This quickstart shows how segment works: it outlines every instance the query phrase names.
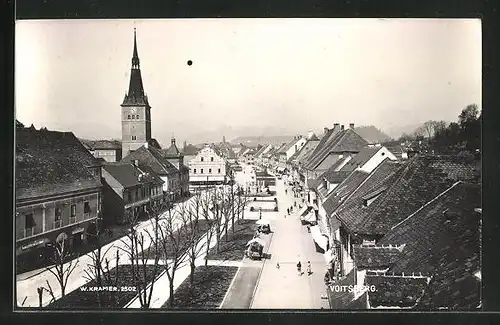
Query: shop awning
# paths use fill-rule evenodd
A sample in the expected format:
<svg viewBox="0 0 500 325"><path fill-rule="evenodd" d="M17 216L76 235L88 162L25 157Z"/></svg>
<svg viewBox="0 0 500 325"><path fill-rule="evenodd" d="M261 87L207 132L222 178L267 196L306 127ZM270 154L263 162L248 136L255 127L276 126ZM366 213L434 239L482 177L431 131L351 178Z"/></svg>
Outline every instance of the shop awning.
<svg viewBox="0 0 500 325"><path fill-rule="evenodd" d="M327 237L322 234L318 226L313 226L311 227L310 228L311 234L313 239L319 247L320 247L325 251L327 251L328 244L328 240Z"/></svg>
<svg viewBox="0 0 500 325"><path fill-rule="evenodd" d="M308 211L309 210L309 206L305 205L304 205L299 212L299 216L301 217L305 215Z"/></svg>
<svg viewBox="0 0 500 325"><path fill-rule="evenodd" d="M327 250L324 254L324 256L326 264L328 264L333 261L335 257L332 250Z"/></svg>
<svg viewBox="0 0 500 325"><path fill-rule="evenodd" d="M303 220L309 222L314 222L316 221L316 217L314 212L312 211L311 210L308 214L303 217L300 218Z"/></svg>

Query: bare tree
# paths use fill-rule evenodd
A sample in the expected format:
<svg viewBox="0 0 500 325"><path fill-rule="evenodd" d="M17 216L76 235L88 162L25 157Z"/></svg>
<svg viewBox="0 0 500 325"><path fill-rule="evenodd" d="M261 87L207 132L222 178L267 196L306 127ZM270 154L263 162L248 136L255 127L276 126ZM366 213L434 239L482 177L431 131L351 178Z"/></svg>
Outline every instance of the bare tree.
<svg viewBox="0 0 500 325"><path fill-rule="evenodd" d="M189 247L189 240L186 240L189 225L185 224L182 217L175 210L173 214L171 210L160 220L159 235L161 254L166 274L169 280L169 293L170 293L167 306L174 307L175 302L174 295L174 282L176 271L184 264L186 252Z"/></svg>
<svg viewBox="0 0 500 325"><path fill-rule="evenodd" d="M213 221L215 229L216 241L216 253L218 254L220 250L221 229L223 216L222 205L223 205L222 196L219 190L215 186L212 196Z"/></svg>
<svg viewBox="0 0 500 325"><path fill-rule="evenodd" d="M208 259L210 248L210 244L215 233L215 226L214 228L215 223L213 217L212 218L213 213L211 212L212 206L212 198L211 194L206 191L205 193L200 193L200 212L202 216L207 224L206 241L207 243L205 247L206 248L205 253L205 266L209 265L208 264Z"/></svg>
<svg viewBox="0 0 500 325"><path fill-rule="evenodd" d="M137 229L137 225L140 212L127 210L125 213L125 217L129 230L125 239L121 240L125 247L120 249L127 254L130 261L133 283L137 290L141 308L149 308L150 306L155 280L160 270L159 266L160 256L160 248L158 244L159 232L160 227L158 225L160 216L163 206L160 204L150 206L148 212L152 215L151 221L153 224L152 231L147 229L140 231ZM148 271L152 266L152 275L148 275ZM149 285L149 276L152 276L151 285ZM151 259L154 263L148 263Z"/></svg>
<svg viewBox="0 0 500 325"><path fill-rule="evenodd" d="M96 249L91 252L88 256L90 257L91 261L87 264L87 268L83 270L85 274L84 277L89 282L93 280L98 287L104 286L104 277L103 279L105 257L110 249L115 246L111 245L103 252L103 240L101 231L100 220L102 219L97 219L95 229L95 233L87 233L88 237L94 238L97 245ZM98 303L101 308L103 303L103 298L104 292L100 290L97 290Z"/></svg>
<svg viewBox="0 0 500 325"><path fill-rule="evenodd" d="M188 237L187 235L188 247L187 252L189 261L190 269L190 283L193 284L194 280L194 274L196 266L196 260L201 254L203 249L203 245L199 245L200 237L202 230L199 223L201 206L202 202L200 193L197 192L190 205L184 205L180 207L180 214L182 218L182 224L188 225Z"/></svg>
<svg viewBox="0 0 500 325"><path fill-rule="evenodd" d="M76 259L71 259L66 263L70 256L70 251L66 242L67 237L55 242L53 255L51 258L52 266L45 267L49 272L54 275L60 287L61 291L61 297L65 297L65 292L69 278L74 271L79 262L78 258ZM47 280L48 289L47 287L46 289L52 296L54 301L55 299L52 288Z"/></svg>

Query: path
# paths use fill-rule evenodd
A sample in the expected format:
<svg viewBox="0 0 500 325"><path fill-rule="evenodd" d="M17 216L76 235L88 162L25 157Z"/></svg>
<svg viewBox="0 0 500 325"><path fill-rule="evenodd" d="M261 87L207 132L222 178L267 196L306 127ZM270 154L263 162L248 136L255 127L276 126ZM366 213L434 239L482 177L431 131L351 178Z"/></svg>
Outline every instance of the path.
<svg viewBox="0 0 500 325"><path fill-rule="evenodd" d="M323 255L316 252L315 246L311 236L305 227L301 225L297 212L297 208L293 214L284 218L284 213L280 211L280 216L273 220L271 226L275 232L269 250L272 259L265 261L251 306L254 309L272 309L276 308L297 309L312 309L329 308L328 300L321 298L326 292L323 280L326 267ZM279 205L285 208L293 204L293 196L290 189L285 196L283 180L277 180L277 192ZM300 259L302 266L302 270L306 272L300 277L295 266ZM308 277L307 273L307 261L311 262L313 274ZM279 261L280 268L275 267Z"/></svg>

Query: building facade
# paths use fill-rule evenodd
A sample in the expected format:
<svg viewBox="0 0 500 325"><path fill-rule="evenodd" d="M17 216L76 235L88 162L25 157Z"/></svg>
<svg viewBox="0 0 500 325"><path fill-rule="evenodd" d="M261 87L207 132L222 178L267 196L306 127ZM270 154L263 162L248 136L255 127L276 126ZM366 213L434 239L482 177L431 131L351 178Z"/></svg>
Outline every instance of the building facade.
<svg viewBox="0 0 500 325"><path fill-rule="evenodd" d="M227 183L229 170L227 161L217 149L207 144L205 148L201 149L196 156L196 157L189 162L189 181L191 186L198 186L222 184Z"/></svg>
<svg viewBox="0 0 500 325"><path fill-rule="evenodd" d="M97 220L101 213L102 187L101 178L101 166L97 161L71 132L57 132L44 129L37 130L32 128L17 128L16 133L16 168L15 183L16 203L15 226L16 252L16 261L19 267L26 262L35 259L45 259L52 255L54 243L63 241L73 251L77 250L87 242L88 236L94 233Z"/></svg>
<svg viewBox="0 0 500 325"><path fill-rule="evenodd" d="M118 224L122 224L127 222L125 213L130 212L142 219L146 219L148 216L147 212L149 207L163 202L164 197L162 187L164 182L151 169L146 166L141 166L139 162L135 161L134 163L126 163L106 164L103 169L104 189L104 202L103 207L105 225Z"/></svg>
<svg viewBox="0 0 500 325"><path fill-rule="evenodd" d="M95 158L101 158L108 162L116 162L122 160L122 146L120 142L115 140L99 140L95 141L87 140L81 140L84 145Z"/></svg>

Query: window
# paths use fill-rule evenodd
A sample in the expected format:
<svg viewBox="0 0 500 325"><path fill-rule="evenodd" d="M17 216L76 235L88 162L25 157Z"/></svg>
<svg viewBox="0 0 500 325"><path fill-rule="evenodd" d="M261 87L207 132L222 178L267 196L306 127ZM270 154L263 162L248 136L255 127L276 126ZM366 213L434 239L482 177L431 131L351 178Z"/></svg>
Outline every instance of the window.
<svg viewBox="0 0 500 325"><path fill-rule="evenodd" d="M90 205L88 201L87 201L85 202L84 203L84 214L89 214L91 212Z"/></svg>
<svg viewBox="0 0 500 325"><path fill-rule="evenodd" d="M200 173L203 174L203 169L201 169Z"/></svg>
<svg viewBox="0 0 500 325"><path fill-rule="evenodd" d="M211 159L212 163L214 160L214 158L212 156Z"/></svg>
<svg viewBox="0 0 500 325"><path fill-rule="evenodd" d="M196 169L195 170L194 168L193 173L196 174Z"/></svg>
<svg viewBox="0 0 500 325"><path fill-rule="evenodd" d="M131 192L127 192L127 202L131 202L132 201L132 197Z"/></svg>
<svg viewBox="0 0 500 325"><path fill-rule="evenodd" d="M209 173L212 173L212 169L210 167L209 169Z"/></svg>
<svg viewBox="0 0 500 325"><path fill-rule="evenodd" d="M33 214L27 214L25 217L25 227L26 229L30 229L34 227L35 225L34 219L33 218Z"/></svg>
<svg viewBox="0 0 500 325"><path fill-rule="evenodd" d="M136 115L136 119L139 119L139 115Z"/></svg>
<svg viewBox="0 0 500 325"><path fill-rule="evenodd" d="M204 157L201 157L201 162L205 161L204 160Z"/></svg>
<svg viewBox="0 0 500 325"><path fill-rule="evenodd" d="M219 173L221 173L221 169L219 167L218 172Z"/></svg>
<svg viewBox="0 0 500 325"><path fill-rule="evenodd" d="M135 119L135 115L132 115L132 119Z"/></svg>
<svg viewBox="0 0 500 325"><path fill-rule="evenodd" d="M138 138L135 136L130 137L133 139L131 140L136 140Z"/></svg>
<svg viewBox="0 0 500 325"><path fill-rule="evenodd" d="M55 211L55 221L60 221L61 219L61 210L60 208L56 208Z"/></svg>
<svg viewBox="0 0 500 325"><path fill-rule="evenodd" d="M73 217L77 216L76 215L76 205L72 204L71 207L71 212L70 216Z"/></svg>
<svg viewBox="0 0 500 325"><path fill-rule="evenodd" d="M128 119L131 119L131 115L128 115Z"/></svg>

